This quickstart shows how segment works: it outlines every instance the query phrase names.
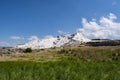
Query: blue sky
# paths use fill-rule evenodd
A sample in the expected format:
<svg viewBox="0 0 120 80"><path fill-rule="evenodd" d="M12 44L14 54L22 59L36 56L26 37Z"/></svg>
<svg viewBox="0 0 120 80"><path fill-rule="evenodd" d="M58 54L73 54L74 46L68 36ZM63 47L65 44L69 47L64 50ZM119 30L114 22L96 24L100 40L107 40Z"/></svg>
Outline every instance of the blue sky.
<svg viewBox="0 0 120 80"><path fill-rule="evenodd" d="M15 44L18 43L25 42L29 37L34 35L39 37L41 38L47 35L51 35L55 36L59 35L58 31L68 32L73 33L79 28L82 28L82 22L81 24L82 18L86 18L88 21L94 18L98 20L102 17L100 16L104 16L106 17L109 13L113 13L118 16L116 21L119 22L120 20L120 1L118 0L0 0L0 45L12 43L14 42ZM14 39L16 38L17 40ZM12 36L12 40L11 38Z"/></svg>

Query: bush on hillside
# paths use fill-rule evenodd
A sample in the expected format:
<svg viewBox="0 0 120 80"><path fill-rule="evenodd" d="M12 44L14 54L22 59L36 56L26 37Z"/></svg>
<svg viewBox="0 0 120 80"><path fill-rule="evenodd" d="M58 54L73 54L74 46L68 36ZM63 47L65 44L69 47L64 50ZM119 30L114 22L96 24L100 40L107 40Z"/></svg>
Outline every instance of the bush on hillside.
<svg viewBox="0 0 120 80"><path fill-rule="evenodd" d="M26 48L24 52L27 53L31 53L32 51L32 49L30 48Z"/></svg>

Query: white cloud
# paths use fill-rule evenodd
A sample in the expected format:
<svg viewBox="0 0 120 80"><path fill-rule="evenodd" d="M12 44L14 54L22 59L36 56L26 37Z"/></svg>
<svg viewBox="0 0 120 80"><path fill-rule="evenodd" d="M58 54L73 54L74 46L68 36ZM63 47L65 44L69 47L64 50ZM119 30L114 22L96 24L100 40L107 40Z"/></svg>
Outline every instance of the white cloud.
<svg viewBox="0 0 120 80"><path fill-rule="evenodd" d="M114 20L118 18L117 17L115 14L111 13L108 15L108 16L110 20Z"/></svg>
<svg viewBox="0 0 120 80"><path fill-rule="evenodd" d="M59 30L58 29L58 33L61 35L69 34L69 32L66 32Z"/></svg>
<svg viewBox="0 0 120 80"><path fill-rule="evenodd" d="M55 38L51 35L48 35L44 37L46 39Z"/></svg>
<svg viewBox="0 0 120 80"><path fill-rule="evenodd" d="M82 31L85 36L89 38L103 38L116 39L120 39L120 22L118 22L114 21L118 18L117 17L115 14L111 13L106 17L101 17L99 21L97 23L96 20L87 21L87 19L83 18L82 21L82 28L77 29L81 31Z"/></svg>
<svg viewBox="0 0 120 80"><path fill-rule="evenodd" d="M38 40L40 39L36 36L30 36L32 37L28 38L29 41Z"/></svg>
<svg viewBox="0 0 120 80"><path fill-rule="evenodd" d="M10 43L3 41L4 42L0 42L0 46L2 47L6 47L11 46Z"/></svg>
<svg viewBox="0 0 120 80"><path fill-rule="evenodd" d="M25 39L22 37L16 36L12 36L9 38L16 40Z"/></svg>

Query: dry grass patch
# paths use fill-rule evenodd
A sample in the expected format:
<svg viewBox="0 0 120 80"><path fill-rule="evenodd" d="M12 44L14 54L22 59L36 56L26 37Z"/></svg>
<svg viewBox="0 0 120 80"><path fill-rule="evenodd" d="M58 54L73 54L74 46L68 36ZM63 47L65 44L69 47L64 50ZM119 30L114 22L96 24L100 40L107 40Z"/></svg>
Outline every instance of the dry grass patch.
<svg viewBox="0 0 120 80"><path fill-rule="evenodd" d="M0 61L41 61L39 62L44 61L55 61L60 59L64 57L65 57L64 54L59 55L59 54L49 52L45 52L43 53L40 52L36 53L22 53L8 54L4 54L1 56L0 57Z"/></svg>

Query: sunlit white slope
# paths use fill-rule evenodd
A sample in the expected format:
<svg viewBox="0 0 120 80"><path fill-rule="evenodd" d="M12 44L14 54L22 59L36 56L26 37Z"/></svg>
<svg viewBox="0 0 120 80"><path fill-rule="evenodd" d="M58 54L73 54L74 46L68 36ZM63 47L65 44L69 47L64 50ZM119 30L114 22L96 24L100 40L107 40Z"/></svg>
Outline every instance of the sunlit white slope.
<svg viewBox="0 0 120 80"><path fill-rule="evenodd" d="M23 45L19 45L15 47L17 48L26 48L39 49L49 48L53 47L54 43L54 41L58 40L57 39L53 37L47 37L49 38L45 38L40 40L37 40L39 39L33 40Z"/></svg>
<svg viewBox="0 0 120 80"><path fill-rule="evenodd" d="M80 32L82 31L78 31L73 38L73 40L79 41L82 42L89 42L91 40L87 38L83 36L84 35Z"/></svg>
<svg viewBox="0 0 120 80"><path fill-rule="evenodd" d="M49 37L42 39L41 40L37 38L33 40L32 40L29 42L23 45L19 45L15 47L17 48L27 48L38 49L42 49L54 47L60 47L65 45L66 44L71 44L75 42L83 43L84 42L89 42L90 40L88 38L84 37L80 31L76 32L78 33L73 34L69 34L61 36L55 37Z"/></svg>

